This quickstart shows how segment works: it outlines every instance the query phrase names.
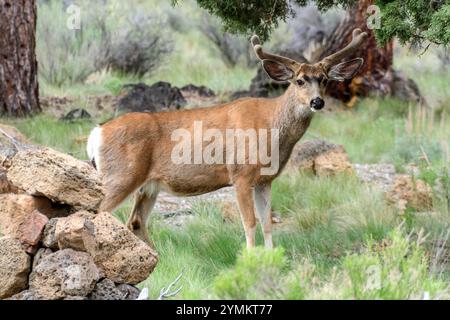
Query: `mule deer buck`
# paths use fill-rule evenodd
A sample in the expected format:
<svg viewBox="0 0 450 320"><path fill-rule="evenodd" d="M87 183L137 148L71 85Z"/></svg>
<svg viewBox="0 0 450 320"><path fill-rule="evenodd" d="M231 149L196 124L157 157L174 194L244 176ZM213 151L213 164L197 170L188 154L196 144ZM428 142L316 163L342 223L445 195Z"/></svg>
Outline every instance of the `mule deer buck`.
<svg viewBox="0 0 450 320"><path fill-rule="evenodd" d="M208 108L154 113L129 113L96 127L89 136L87 149L90 158L102 178L106 194L99 210L111 212L134 192L135 200L133 209L126 226L142 239L148 242L147 219L161 190L180 196L191 196L211 192L227 186L234 186L239 209L246 236L247 248L255 245L256 213L262 226L265 246L272 249L271 202L271 183L279 174L288 160L294 146L307 130L314 113L324 107L323 92L329 80L341 81L352 78L363 63L363 59L359 58L344 62L340 62L356 51L367 38L367 34L355 28L352 41L343 49L314 64L300 63L291 59L263 51L258 36L253 36L251 40L256 54L266 72L273 80L291 82L284 95L274 98L245 98ZM174 161L174 150L180 150L173 132L187 133L194 147L185 149L189 159L196 158L196 149L206 147L208 141L229 135L230 130L243 132L250 145L241 145L218 143L210 156L217 160L226 157L227 161L202 161L184 162ZM275 164L252 159L251 151L259 152L263 149L270 150L271 156L277 155ZM260 141L251 147L252 132L270 132L270 139L265 147ZM227 155L244 151L244 164ZM196 136L199 125L210 134L208 139Z"/></svg>

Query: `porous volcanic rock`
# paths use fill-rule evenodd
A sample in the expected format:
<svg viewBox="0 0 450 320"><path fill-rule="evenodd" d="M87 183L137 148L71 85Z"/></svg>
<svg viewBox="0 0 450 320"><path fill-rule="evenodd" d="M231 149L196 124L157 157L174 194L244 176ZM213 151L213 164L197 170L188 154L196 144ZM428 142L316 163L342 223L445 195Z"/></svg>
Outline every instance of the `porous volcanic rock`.
<svg viewBox="0 0 450 320"><path fill-rule="evenodd" d="M289 168L297 168L304 171L308 171L320 176L331 175L342 172L353 173L353 167L349 160L346 151L342 145L338 145L321 140L312 140L297 144L294 148L288 166Z"/></svg>
<svg viewBox="0 0 450 320"><path fill-rule="evenodd" d="M122 92L116 107L116 116L129 112L156 112L166 110L175 110L184 107L187 103L179 88L173 87L170 83L159 81L150 86L142 83L136 84L128 84L123 86Z"/></svg>
<svg viewBox="0 0 450 320"><path fill-rule="evenodd" d="M49 220L45 215L41 213L37 210L33 210L30 214L26 216L25 221L19 226L18 233L18 237L22 245L27 253L32 253L36 252L39 243L42 237L43 231L45 226Z"/></svg>
<svg viewBox="0 0 450 320"><path fill-rule="evenodd" d="M419 179L414 179L408 175L398 175L395 180L392 188L386 194L387 201L398 208L402 212L409 208L419 211L427 211L433 208L432 188L427 183Z"/></svg>
<svg viewBox="0 0 450 320"><path fill-rule="evenodd" d="M31 265L31 258L23 249L20 243L17 239L10 237L2 237L0 240L0 299L11 297L13 295L18 293L27 287L28 276Z"/></svg>
<svg viewBox="0 0 450 320"><path fill-rule="evenodd" d="M52 214L52 205L51 201L43 197L37 197L24 194L0 194L0 228L3 235L9 235L15 237L19 237L19 227L24 224L29 217L35 210L48 216Z"/></svg>
<svg viewBox="0 0 450 320"><path fill-rule="evenodd" d="M58 203L67 204L78 210L97 210L104 196L103 191L98 175L94 168L87 163L76 159L70 156L48 148L26 150L20 151L12 159L12 164L7 173L8 180L14 185L28 194L39 196L44 196L53 201Z"/></svg>
<svg viewBox="0 0 450 320"><path fill-rule="evenodd" d="M108 212L93 214L86 212L79 212L69 217L59 219L56 225L56 238L60 247L69 247L78 250L86 251L92 256L96 264L106 277L117 283L136 284L146 279L153 270L157 263L158 259L157 253L146 243L137 237L131 232L127 228Z"/></svg>
<svg viewBox="0 0 450 320"><path fill-rule="evenodd" d="M69 296L87 296L94 288L96 283L100 277L100 273L92 258L89 254L69 249L64 249L43 257L35 267L30 275L29 284L30 290L35 291L41 298L52 300L65 298Z"/></svg>

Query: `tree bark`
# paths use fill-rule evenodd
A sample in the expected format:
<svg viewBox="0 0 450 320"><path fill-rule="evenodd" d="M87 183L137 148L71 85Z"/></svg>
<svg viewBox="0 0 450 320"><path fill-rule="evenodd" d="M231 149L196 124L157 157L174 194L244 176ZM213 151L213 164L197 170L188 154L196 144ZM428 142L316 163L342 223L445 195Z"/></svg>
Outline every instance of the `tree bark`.
<svg viewBox="0 0 450 320"><path fill-rule="evenodd" d="M35 0L0 0L0 115L16 116L17 117L29 115L40 111L37 68L38 69L35 50L35 44L37 9Z"/></svg>
<svg viewBox="0 0 450 320"><path fill-rule="evenodd" d="M350 106L354 104L358 95L365 96L369 94L388 95L392 94L393 72L392 66L393 60L393 42L391 41L383 47L378 47L376 41L373 31L367 27L367 8L374 3L374 0L360 0L359 3L348 11L344 20L338 26L330 36L327 42L327 46L322 53L321 58L336 52L350 42L352 38L352 32L356 27L368 32L369 36L365 46L356 52L353 56L347 57L346 61L356 57L362 57L365 61L363 66L352 80L341 82L331 81L327 88L327 93L332 96L342 101L347 102Z"/></svg>

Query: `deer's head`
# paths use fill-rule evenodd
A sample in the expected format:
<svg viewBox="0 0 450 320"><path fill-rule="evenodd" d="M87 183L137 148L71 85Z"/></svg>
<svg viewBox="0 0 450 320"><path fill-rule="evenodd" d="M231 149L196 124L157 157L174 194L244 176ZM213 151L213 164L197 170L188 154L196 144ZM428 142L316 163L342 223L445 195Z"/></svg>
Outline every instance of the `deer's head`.
<svg viewBox="0 0 450 320"><path fill-rule="evenodd" d="M301 63L292 59L263 51L259 39L255 34L251 40L257 57L261 60L263 68L272 79L278 81L290 81L295 88L296 96L300 105L309 107L313 112L322 109L325 104L322 97L329 80L342 81L352 79L365 60L358 58L343 62L341 61L355 52L368 37L367 33L357 29L353 30L353 39L345 48L325 58L321 61L315 64Z"/></svg>

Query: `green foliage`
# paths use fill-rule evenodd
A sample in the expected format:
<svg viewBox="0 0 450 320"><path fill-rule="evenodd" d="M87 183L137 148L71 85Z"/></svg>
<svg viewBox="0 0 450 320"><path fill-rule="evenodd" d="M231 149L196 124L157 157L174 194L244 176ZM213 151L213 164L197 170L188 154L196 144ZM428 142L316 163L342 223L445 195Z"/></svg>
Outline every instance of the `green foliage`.
<svg viewBox="0 0 450 320"><path fill-rule="evenodd" d="M250 250L244 249L242 254L238 258L235 265L232 269L223 272L214 280L214 289L219 298L230 299L273 299L277 298L283 289L283 285L279 280L282 276L283 272L287 265L287 261L282 248L277 248L273 250L267 250L261 247L258 247Z"/></svg>
<svg viewBox="0 0 450 320"><path fill-rule="evenodd" d="M112 93L112 94L118 96L123 86L123 82L119 79L114 77L105 81L104 85L106 89Z"/></svg>
<svg viewBox="0 0 450 320"><path fill-rule="evenodd" d="M350 279L350 285L344 289L344 295L354 299L423 299L424 292L428 292L431 298L443 298L440 296L447 288L444 282L430 275L428 270L429 264L426 254L421 244L424 239L420 233L417 240L413 240L411 235L406 235L402 227L398 227L391 232L383 244L378 243L372 240L368 241L364 252L360 254L351 254L344 259L343 266Z"/></svg>
<svg viewBox="0 0 450 320"><path fill-rule="evenodd" d="M255 33L259 35L264 40L268 39L273 30L278 26L280 22L284 22L289 18L294 16L294 12L288 1L284 0L260 0L238 1L234 0L230 1L197 0L198 5L209 12L209 13L218 17L223 21L224 27L227 32L249 35ZM355 3L355 0L342 0L338 1L332 0L315 0L320 10L328 9L338 4L345 6ZM301 6L305 6L308 2L307 0L296 0L295 2ZM173 0L172 3L177 4L179 0Z"/></svg>
<svg viewBox="0 0 450 320"><path fill-rule="evenodd" d="M85 82L90 75L108 68L127 75L135 75L141 77L146 74L152 74L161 66L171 50L171 34L166 31L166 25L154 14L143 14L142 3L132 3L109 0L102 2L96 2L81 0L76 3L80 8L80 29L73 29L67 28L67 20L69 16L66 12L66 6L62 1L51 0L38 4L37 45L37 55L39 63L39 75L43 83L59 87Z"/></svg>
<svg viewBox="0 0 450 320"><path fill-rule="evenodd" d="M90 74L104 67L105 67L106 57L104 47L106 39L104 17L99 13L103 12L97 4L92 4L90 8L84 16L82 29L78 30L71 30L66 26L67 20L64 5L61 1L49 1L38 5L37 36L37 45L36 49L39 65L39 76L44 82L57 86L76 83L85 81ZM99 15L93 14L95 11Z"/></svg>
<svg viewBox="0 0 450 320"><path fill-rule="evenodd" d="M424 153L427 157L427 160L434 162L440 161L444 156L444 152L440 143L423 135L417 136L411 136L406 135L402 136L396 137L394 147L391 152L391 158L395 164L399 165L407 163L423 164L426 160L424 158Z"/></svg>
<svg viewBox="0 0 450 320"><path fill-rule="evenodd" d="M382 15L381 29L376 30L377 38L381 45L393 38L397 37L403 42L421 43L427 41L445 45L450 44L450 6L447 1L409 0L379 0L375 3L380 6ZM249 35L255 33L264 39L268 38L273 30L281 21L285 21L294 15L290 1L284 0L257 0L247 1L233 0L229 1L197 0L198 5L210 13L219 17L222 21L227 32L238 33ZM357 2L353 0L315 0L316 5L323 11L338 6L347 7ZM294 0L297 5L304 6L309 2L305 0ZM175 0L173 4L179 2Z"/></svg>
<svg viewBox="0 0 450 320"><path fill-rule="evenodd" d="M412 234L405 234L404 227L400 226L391 231L382 243L372 240L368 240L360 253L348 254L331 273L321 275L319 268L308 260L302 259L289 264L283 249L279 248L271 251L258 248L243 251L233 267L220 273L214 280L214 291L219 298L230 299L315 299L319 298L338 299L422 299L426 291L431 299L442 299L448 297L449 293L448 288L444 281L429 273L429 261L423 246L423 235L419 233L414 241Z"/></svg>
<svg viewBox="0 0 450 320"><path fill-rule="evenodd" d="M446 45L450 44L450 4L446 1L412 0L379 0L375 3L380 6L382 14L382 22L381 29L376 31L377 40L382 44L387 42L395 36L404 44L409 42L414 44L421 43L428 41L438 44Z"/></svg>

